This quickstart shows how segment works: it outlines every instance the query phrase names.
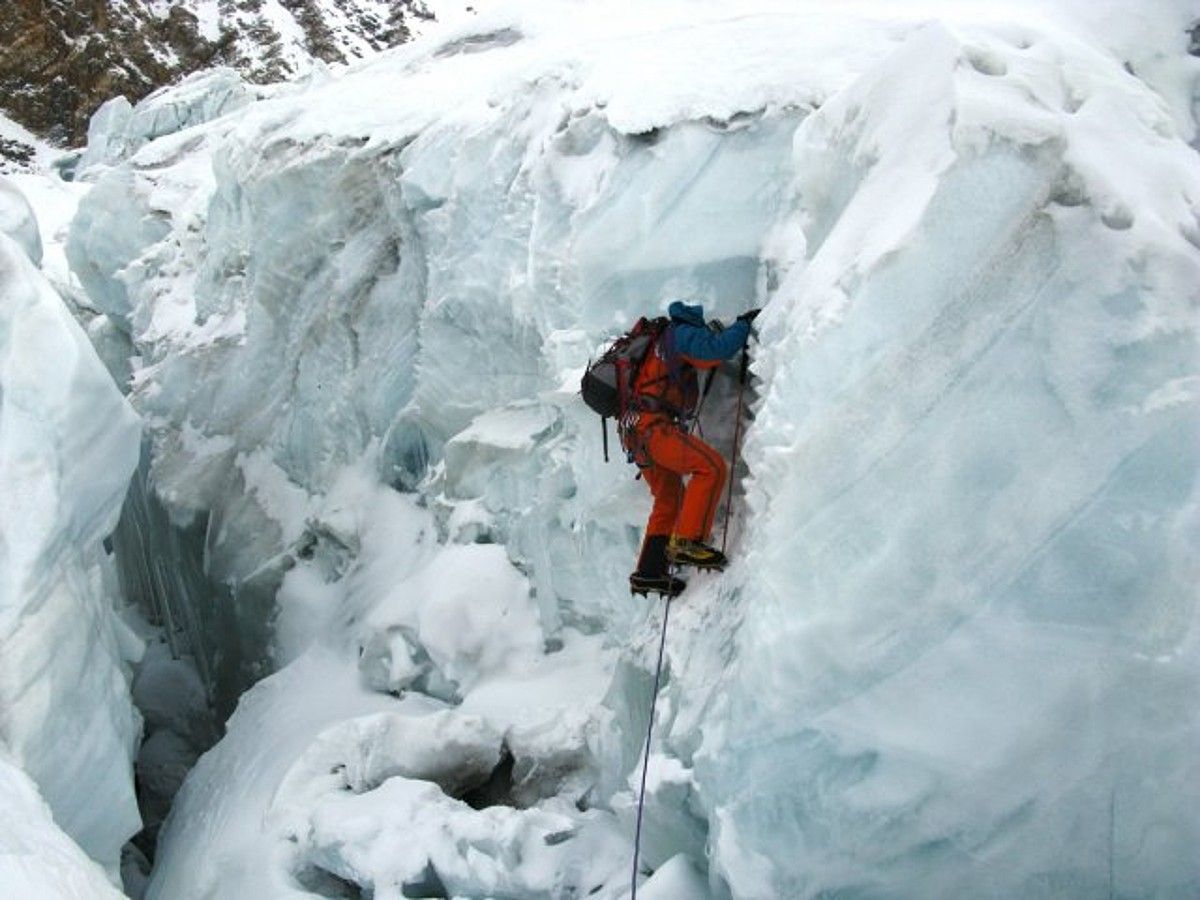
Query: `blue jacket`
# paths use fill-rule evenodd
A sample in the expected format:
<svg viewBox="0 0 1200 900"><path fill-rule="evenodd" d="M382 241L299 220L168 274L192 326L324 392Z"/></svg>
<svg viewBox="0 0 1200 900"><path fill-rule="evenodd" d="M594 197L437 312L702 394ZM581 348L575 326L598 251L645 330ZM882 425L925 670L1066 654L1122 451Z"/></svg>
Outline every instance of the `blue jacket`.
<svg viewBox="0 0 1200 900"><path fill-rule="evenodd" d="M720 332L711 331L705 322L703 308L700 304L689 304L676 300L669 305L668 313L672 323L671 330L672 349L677 354L698 362L717 362L731 358L745 345L750 332L750 325L747 321L736 320Z"/></svg>
<svg viewBox="0 0 1200 900"><path fill-rule="evenodd" d="M639 369L634 388L638 411L637 429L653 427L658 422L666 418L676 423L691 413L699 400L698 369L712 369L738 352L746 342L750 331L749 322L736 321L722 331L711 331L705 322L702 307L675 301L669 307L670 323L651 353L647 355Z"/></svg>

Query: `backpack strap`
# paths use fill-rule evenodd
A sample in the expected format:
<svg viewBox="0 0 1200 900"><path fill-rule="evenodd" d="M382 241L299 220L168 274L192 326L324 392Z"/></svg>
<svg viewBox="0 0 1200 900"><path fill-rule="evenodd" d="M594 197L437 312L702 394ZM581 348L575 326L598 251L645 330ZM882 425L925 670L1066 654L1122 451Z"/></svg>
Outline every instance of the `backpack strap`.
<svg viewBox="0 0 1200 900"><path fill-rule="evenodd" d="M666 366L666 372L640 386L643 390L634 394L630 399L629 406L631 410L657 412L665 413L678 421L685 417L685 411L667 402L656 394L642 393L646 389L666 383L676 385L680 384L682 379L682 366L679 353L675 350L674 327L669 319L662 317L651 322L657 332L652 343L647 349L644 359L661 348L661 354ZM632 378L636 381L637 373Z"/></svg>

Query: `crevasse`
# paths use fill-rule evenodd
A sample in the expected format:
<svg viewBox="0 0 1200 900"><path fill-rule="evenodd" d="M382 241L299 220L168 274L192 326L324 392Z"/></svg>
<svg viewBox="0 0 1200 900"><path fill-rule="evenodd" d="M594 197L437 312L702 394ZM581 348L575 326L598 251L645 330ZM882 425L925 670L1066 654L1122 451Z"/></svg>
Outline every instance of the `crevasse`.
<svg viewBox="0 0 1200 900"><path fill-rule="evenodd" d="M674 297L701 299L716 317L761 305L751 410L730 535L737 561L723 577L696 576L674 614L647 803L646 889L743 898L842 896L1188 896L1197 890L1196 632L1197 212L1200 188L1190 104L1197 70L1179 47L1173 62L1136 55L1146 35L1060 10L999 22L965 10L943 22L861 9L652 5L626 16L547 4L507 9L314 84L94 160L67 252L92 301L127 331L138 354L129 396L148 426L150 485L215 592L196 591L211 687L233 712L225 738L192 770L164 829L149 896L626 896L634 793L660 609L624 593L648 498L629 470L601 462L598 424L574 396L581 368L603 339ZM727 448L734 384L726 379L711 399L705 434ZM1163 36L1183 11L1163 3Z"/></svg>

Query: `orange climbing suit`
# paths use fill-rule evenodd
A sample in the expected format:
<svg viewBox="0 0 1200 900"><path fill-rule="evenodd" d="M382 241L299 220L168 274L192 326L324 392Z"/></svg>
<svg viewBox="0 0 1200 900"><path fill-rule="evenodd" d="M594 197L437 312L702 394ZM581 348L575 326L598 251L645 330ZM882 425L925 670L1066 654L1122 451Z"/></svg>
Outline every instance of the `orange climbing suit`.
<svg viewBox="0 0 1200 900"><path fill-rule="evenodd" d="M706 543L712 529L727 473L727 465L718 451L701 439L687 433L680 424L681 416L694 408L699 394L696 370L716 368L722 361L697 359L679 354L674 379L661 340L643 362L634 385L634 393L642 400L648 400L641 409L630 412L622 423L622 441L638 464L653 497L653 505L646 529L646 538L665 534Z"/></svg>

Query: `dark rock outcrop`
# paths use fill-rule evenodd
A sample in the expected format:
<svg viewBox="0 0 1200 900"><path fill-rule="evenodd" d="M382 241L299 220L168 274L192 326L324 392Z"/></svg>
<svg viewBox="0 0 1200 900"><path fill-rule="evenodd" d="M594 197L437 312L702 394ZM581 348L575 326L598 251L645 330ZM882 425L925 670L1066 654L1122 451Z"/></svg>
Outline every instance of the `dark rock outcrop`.
<svg viewBox="0 0 1200 900"><path fill-rule="evenodd" d="M0 105L9 116L55 144L79 145L85 139L89 117L105 100L120 94L135 102L159 87L207 66L231 65L249 80L262 83L294 76L314 59L329 63L343 63L408 40L412 21L431 18L422 0L390 0L386 21L375 13L376 6L359 0L190 0L157 5L144 0L5 0L0 11ZM280 24L290 18L298 27L281 29Z"/></svg>

